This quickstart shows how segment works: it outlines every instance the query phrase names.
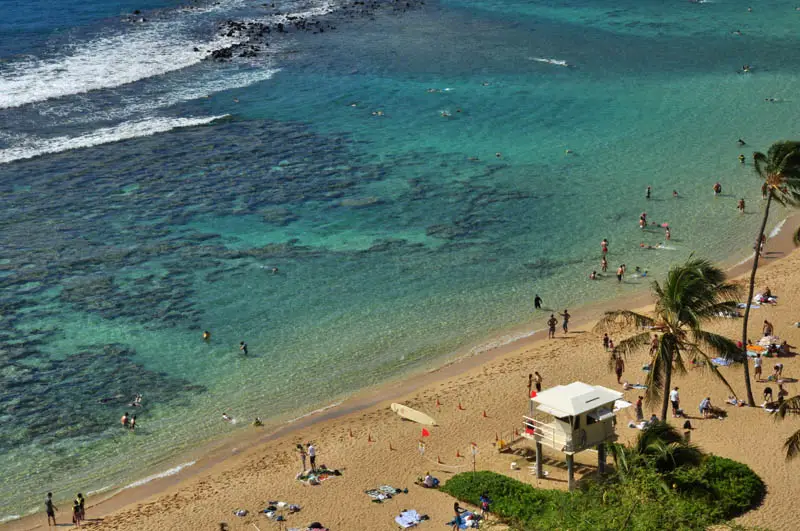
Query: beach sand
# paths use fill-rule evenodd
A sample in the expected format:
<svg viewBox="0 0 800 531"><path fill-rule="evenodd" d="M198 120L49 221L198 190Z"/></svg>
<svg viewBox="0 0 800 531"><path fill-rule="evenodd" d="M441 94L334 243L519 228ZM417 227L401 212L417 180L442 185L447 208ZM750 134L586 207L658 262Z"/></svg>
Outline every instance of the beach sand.
<svg viewBox="0 0 800 531"><path fill-rule="evenodd" d="M538 334L494 352L475 357L415 379L410 387L396 384L369 391L366 398L340 406L343 410L305 419L288 432L257 444L232 443L180 475L130 490L101 503L89 498L88 513L92 530L214 530L226 521L231 530L278 529L278 524L259 513L270 501L279 500L303 506L300 512L287 517L288 528L303 527L316 520L334 530L395 530L394 517L407 508L431 516L417 528L441 529L451 518L453 499L438 491L419 488L413 482L428 471L445 482L453 473L472 470L470 443L477 443L476 469L498 471L542 488L566 489L566 473L563 456L545 448L547 479L537 481L528 468L533 464L522 455L499 454L494 447L496 437L508 438L528 411L527 376L535 370L542 374L545 388L578 380L622 390L607 365L608 357L590 320L551 341ZM746 463L767 482L768 493L763 505L738 519L741 524L779 530L797 529L791 500L800 495L800 482L792 478L800 469L800 462L785 462L783 440L800 426L795 420L780 422L762 409L726 405L727 389L700 368L672 379L680 388L682 407L692 417L697 417L697 405L706 395L730 414L725 420L693 420L692 441L708 452ZM800 347L800 329L792 326L800 317L794 310L800 301L800 251L775 261L782 253L771 243L768 256L759 273L756 292L768 285L779 298L779 304L751 310L751 338L758 340L764 318L775 324L776 335ZM312 440L318 449L318 462L343 473L316 486L307 486L294 478L302 466L294 445ZM429 429L424 456L418 449L422 426L401 419L389 409L391 402L401 402L435 417L440 425ZM386 484L409 491L377 505L363 491ZM623 381L644 382L645 351L628 361ZM631 441L639 432L626 426L635 414L631 408L620 412L617 429L621 442ZM596 453L586 452L576 455L578 477L596 471ZM739 395L745 396L741 365L720 369ZM741 319L716 321L710 328L738 340ZM9 523L8 530L44 527L44 514ZM800 377L800 363L793 357L782 358L787 376ZM636 308L645 300L640 297L617 301L621 307ZM759 405L765 383L754 383L753 392ZM524 439L513 446L519 453L533 447ZM800 393L800 384L787 384L790 396ZM638 392L626 390L624 398L635 402ZM765 359L764 374L770 374L774 360ZM644 407L647 416L661 408L656 404ZM70 514L65 506L58 516L63 523ZM248 509L246 517L234 516L234 509ZM741 275L746 263L733 270ZM519 470L511 470L511 462L518 462Z"/></svg>

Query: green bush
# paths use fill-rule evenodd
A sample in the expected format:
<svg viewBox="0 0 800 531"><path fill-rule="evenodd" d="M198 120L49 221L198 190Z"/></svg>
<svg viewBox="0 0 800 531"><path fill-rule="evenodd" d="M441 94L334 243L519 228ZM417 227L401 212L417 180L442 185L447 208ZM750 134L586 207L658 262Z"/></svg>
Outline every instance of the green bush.
<svg viewBox="0 0 800 531"><path fill-rule="evenodd" d="M491 511L521 530L584 530L588 531L619 530L647 531L664 529L679 530L703 530L707 527L738 515L758 504L765 494L764 483L745 465L726 459L709 456L698 466L681 466L670 474L663 474L650 467L639 467L623 477L613 476L607 480L599 482L584 482L580 491L572 492L539 489L506 476L490 472L464 473L454 476L443 485L442 490L465 502L477 505L483 492L492 499Z"/></svg>

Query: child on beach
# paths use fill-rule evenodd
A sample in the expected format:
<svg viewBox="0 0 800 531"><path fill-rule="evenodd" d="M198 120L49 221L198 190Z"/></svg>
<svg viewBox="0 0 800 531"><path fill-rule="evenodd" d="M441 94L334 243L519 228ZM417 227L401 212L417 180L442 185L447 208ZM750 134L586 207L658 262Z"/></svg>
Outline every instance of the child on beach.
<svg viewBox="0 0 800 531"><path fill-rule="evenodd" d="M534 374L534 380L536 391L536 393L541 392L542 386L542 376L537 372L539 371L535 371Z"/></svg>
<svg viewBox="0 0 800 531"><path fill-rule="evenodd" d="M603 346L605 351L608 351L609 349L609 343L610 339L607 333L605 333L603 339Z"/></svg>

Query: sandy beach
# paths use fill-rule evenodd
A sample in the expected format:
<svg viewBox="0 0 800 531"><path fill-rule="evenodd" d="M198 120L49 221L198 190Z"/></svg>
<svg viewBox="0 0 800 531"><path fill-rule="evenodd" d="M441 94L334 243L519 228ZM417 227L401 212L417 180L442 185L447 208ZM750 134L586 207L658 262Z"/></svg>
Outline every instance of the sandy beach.
<svg viewBox="0 0 800 531"><path fill-rule="evenodd" d="M287 528L302 528L317 521L333 530L396 529L394 517L407 508L431 517L418 528L441 529L451 516L453 499L441 492L419 488L413 482L428 471L445 482L452 474L472 469L471 443L477 444L476 469L495 470L542 488L566 489L566 471L559 455L545 450L547 479L537 481L523 455L497 453L495 438L509 439L527 411L527 376L535 370L542 374L545 388L578 380L623 391L607 366L608 353L602 348L601 335L593 331L600 307L576 314L577 327L549 341L540 334L401 383L395 383L366 392L333 409L302 420L276 433L267 434L256 428L200 459L180 474L127 491L102 502L89 498L87 527L100 530L215 530L225 521L231 530L279 529L279 524L260 513L272 500L301 505L301 511L287 516ZM796 529L790 499L800 494L800 483L793 478L797 463L785 462L782 441L799 426L790 420L781 423L762 409L725 405L728 390L701 368L676 377L684 409L694 418L700 400L709 395L715 405L725 407L729 416L723 420L692 420L695 428L691 439L705 451L746 463L765 480L769 490L763 505L740 518L740 524L778 530ZM766 305L751 311L751 338L758 340L764 318L774 322L776 335L796 346L800 345L800 329L794 326L800 288L800 251L790 252L790 230L785 230L768 244L767 257L759 271L757 292L767 286L780 297L778 305ZM318 462L342 473L311 487L294 478L302 469L295 445L312 441L317 448ZM433 416L439 423L425 439L424 455L419 450L422 426L400 419L388 406L398 401ZM628 362L623 379L632 383L645 381L645 352ZM374 503L363 491L385 485L409 490L381 503ZM738 340L741 319L723 319L711 325L713 330ZM626 426L634 414L631 408L620 413L617 431L622 442L631 441L638 432ZM42 513L5 525L8 530L45 528L45 517ZM740 398L744 396L741 366L720 368ZM585 452L576 456L578 476L595 471L596 454ZM787 376L797 377L800 366L793 356L782 358ZM637 297L616 302L629 309L640 308L647 298ZM753 392L759 405L766 382L753 382ZM70 512L66 506L57 514L63 528ZM513 444L519 453L532 446L523 440ZM636 401L637 390L625 391L625 399ZM774 361L766 358L764 374L770 374ZM797 394L799 384L787 384L790 396ZM731 271L740 275L747 264L740 264ZM237 509L247 509L247 516L233 515ZM658 405L651 405L644 414L658 411Z"/></svg>

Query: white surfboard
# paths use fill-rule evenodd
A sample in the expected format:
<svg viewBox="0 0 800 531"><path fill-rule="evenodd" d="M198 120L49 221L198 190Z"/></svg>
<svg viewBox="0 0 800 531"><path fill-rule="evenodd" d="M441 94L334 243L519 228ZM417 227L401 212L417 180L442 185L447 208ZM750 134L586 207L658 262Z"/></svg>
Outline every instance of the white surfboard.
<svg viewBox="0 0 800 531"><path fill-rule="evenodd" d="M437 425L436 421L431 417L423 413L398 403L391 403L391 409L401 417L424 425L433 426Z"/></svg>

